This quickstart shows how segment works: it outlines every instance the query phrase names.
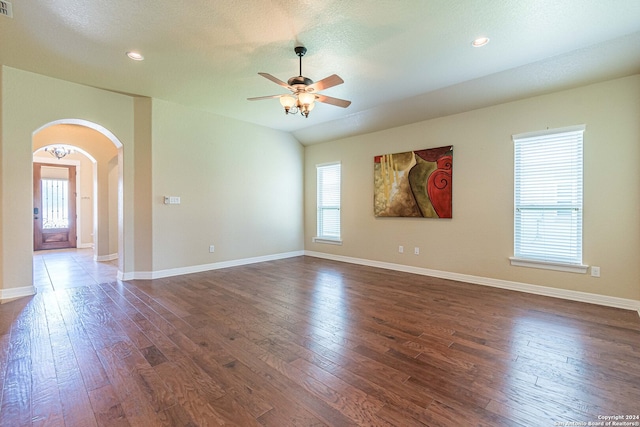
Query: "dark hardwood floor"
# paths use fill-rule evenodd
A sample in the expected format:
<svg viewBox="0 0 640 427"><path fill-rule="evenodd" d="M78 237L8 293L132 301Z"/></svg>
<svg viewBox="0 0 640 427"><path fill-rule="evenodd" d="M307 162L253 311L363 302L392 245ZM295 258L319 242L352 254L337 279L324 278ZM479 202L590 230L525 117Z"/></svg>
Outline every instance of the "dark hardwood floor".
<svg viewBox="0 0 640 427"><path fill-rule="evenodd" d="M586 425L620 415L639 426L640 402L640 318L636 312L585 304L308 257L300 257L159 280L106 283L42 289L35 296L0 305L0 426L203 426L226 425L251 426L380 426L545 426Z"/></svg>

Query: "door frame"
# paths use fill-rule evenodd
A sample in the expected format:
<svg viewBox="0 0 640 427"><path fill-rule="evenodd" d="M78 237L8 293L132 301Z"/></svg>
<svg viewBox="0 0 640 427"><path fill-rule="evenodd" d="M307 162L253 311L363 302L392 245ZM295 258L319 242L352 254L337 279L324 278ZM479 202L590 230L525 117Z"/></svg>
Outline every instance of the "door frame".
<svg viewBox="0 0 640 427"><path fill-rule="evenodd" d="M60 249L63 248L73 248L77 247L77 205L76 200L77 196L76 187L77 174L75 165L71 165L51 163L44 163L33 161L33 179L34 187L33 191L34 219L34 250ZM69 215L69 225L67 235L67 240L61 241L43 242L42 213L41 184L41 167L44 166L68 169L69 183L68 193ZM63 231L68 229L59 229Z"/></svg>

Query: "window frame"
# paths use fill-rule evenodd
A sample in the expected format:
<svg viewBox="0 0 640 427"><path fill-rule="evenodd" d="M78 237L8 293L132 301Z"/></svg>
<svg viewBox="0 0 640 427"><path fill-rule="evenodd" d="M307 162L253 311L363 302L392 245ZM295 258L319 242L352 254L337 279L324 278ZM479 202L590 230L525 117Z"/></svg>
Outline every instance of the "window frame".
<svg viewBox="0 0 640 427"><path fill-rule="evenodd" d="M338 245L342 245L341 214L341 201L342 171L341 162L333 162L318 164L316 166L316 236L311 240L315 243L321 243ZM322 187L324 180L321 175L328 172L331 172L337 168L338 175L337 204L325 204L322 199L326 188ZM326 234L326 225L324 221L325 217L324 212L330 210L337 210L338 211L337 220L337 234Z"/></svg>
<svg viewBox="0 0 640 427"><path fill-rule="evenodd" d="M585 124L567 127L512 135L512 140L514 144L514 223L513 227L514 237L514 256L509 258L512 265L578 273L587 273L588 265L583 265L583 241L584 159L584 138ZM556 144L572 142L576 145L576 151L580 151L570 161L580 166L568 177L574 181L569 181L576 189L571 199L573 204L569 206L561 204L566 201L559 198L552 199L555 204L533 204L521 203L523 189L519 187L522 177L521 164L518 160L519 152L522 148L522 144L533 143L549 144L554 139L564 139ZM553 246L547 246L545 250L543 245L532 250L531 244L528 251L523 251L522 245L526 245L526 237L527 231L531 232L531 225L526 223L526 215L524 226L522 212L542 211L559 216L568 212L572 213L571 227L562 226L561 230L565 230L572 234L569 238L571 250L567 250L566 256L555 255L550 253ZM561 222L552 220L544 224L556 228ZM578 139L575 143L567 139L577 137ZM571 256L572 251L577 251L576 256ZM543 186L533 189L539 192Z"/></svg>

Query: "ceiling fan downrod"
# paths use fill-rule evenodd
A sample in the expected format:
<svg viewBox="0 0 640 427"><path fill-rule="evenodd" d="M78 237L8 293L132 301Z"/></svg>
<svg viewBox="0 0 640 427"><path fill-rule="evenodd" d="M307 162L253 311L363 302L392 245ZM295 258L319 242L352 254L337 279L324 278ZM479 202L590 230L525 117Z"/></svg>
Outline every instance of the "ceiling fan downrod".
<svg viewBox="0 0 640 427"><path fill-rule="evenodd" d="M306 54L307 50L304 46L297 46L293 49L299 58L299 76L302 77L302 57Z"/></svg>
<svg viewBox="0 0 640 427"><path fill-rule="evenodd" d="M307 50L305 46L297 46L293 49L299 58L299 76L290 78L288 81L288 85L294 87L298 85L302 85L303 87L298 89L303 92L305 87L310 85L314 83L312 80L302 75L302 57L306 54Z"/></svg>

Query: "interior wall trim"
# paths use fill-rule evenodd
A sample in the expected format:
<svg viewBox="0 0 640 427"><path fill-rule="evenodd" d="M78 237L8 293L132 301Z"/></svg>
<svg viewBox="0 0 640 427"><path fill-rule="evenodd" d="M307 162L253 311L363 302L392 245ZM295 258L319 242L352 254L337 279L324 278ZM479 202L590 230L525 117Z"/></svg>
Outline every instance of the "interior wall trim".
<svg viewBox="0 0 640 427"><path fill-rule="evenodd" d="M120 280L149 280L176 276L214 270L257 263L288 258L304 255L304 251L296 251L269 255L256 257L247 258L200 265L155 271L148 271L125 273L118 271L117 278Z"/></svg>
<svg viewBox="0 0 640 427"><path fill-rule="evenodd" d="M94 260L100 262L110 261L118 259L118 253L115 253L111 254L98 256L94 256ZM93 246L92 244L91 248Z"/></svg>
<svg viewBox="0 0 640 427"><path fill-rule="evenodd" d="M36 288L33 286L25 286L27 287L0 289L0 302L6 302L18 298L35 295L36 293Z"/></svg>
<svg viewBox="0 0 640 427"><path fill-rule="evenodd" d="M637 311L640 317L640 301L629 299L556 288L511 281L429 269L404 265L336 255L312 251L304 251L305 255L319 258L393 270L446 279L474 284L511 290L545 296L624 309Z"/></svg>

